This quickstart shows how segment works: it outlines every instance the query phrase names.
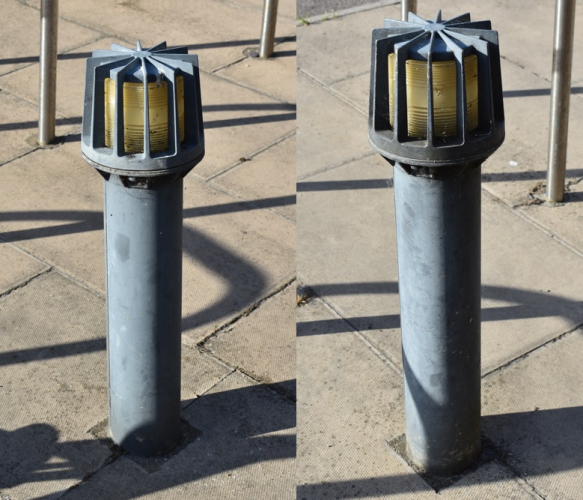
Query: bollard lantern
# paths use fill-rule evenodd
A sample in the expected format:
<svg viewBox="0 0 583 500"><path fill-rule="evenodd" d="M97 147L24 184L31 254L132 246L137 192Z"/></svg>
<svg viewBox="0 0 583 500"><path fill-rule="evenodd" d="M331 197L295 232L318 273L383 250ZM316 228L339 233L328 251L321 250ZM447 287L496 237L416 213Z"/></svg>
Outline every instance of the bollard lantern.
<svg viewBox="0 0 583 500"><path fill-rule="evenodd" d="M504 118L498 38L489 21L472 22L468 14L444 21L439 11L434 20L425 20L410 12L408 21L385 20L383 28L373 30L369 122L369 140L373 148L393 165L406 423L406 451L409 460L417 469L436 475L449 475L460 471L476 459L480 449L480 339L481 163L501 145L504 139Z"/></svg>
<svg viewBox="0 0 583 500"><path fill-rule="evenodd" d="M172 450L180 442L180 401L183 177L204 157L204 140L197 55L188 55L187 47L167 48L165 42L145 50L138 41L136 50L113 44L110 50L95 50L87 61L82 131L82 151L84 159L104 177L104 216L106 267L107 343L109 394L109 428L113 441L132 453L143 456L161 455Z"/></svg>

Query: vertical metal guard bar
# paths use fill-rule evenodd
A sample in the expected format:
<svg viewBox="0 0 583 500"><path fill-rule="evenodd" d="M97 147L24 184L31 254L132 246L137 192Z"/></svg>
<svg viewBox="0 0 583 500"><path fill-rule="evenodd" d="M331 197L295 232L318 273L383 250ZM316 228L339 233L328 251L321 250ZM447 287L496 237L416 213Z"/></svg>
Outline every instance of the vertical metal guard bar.
<svg viewBox="0 0 583 500"><path fill-rule="evenodd" d="M273 54L275 34L277 16L278 0L265 0L260 43L259 54L260 58L268 58Z"/></svg>
<svg viewBox="0 0 583 500"><path fill-rule="evenodd" d="M407 21L408 17L408 13L411 12L416 13L417 11L417 0L402 0L401 5L401 17L403 21Z"/></svg>
<svg viewBox="0 0 583 500"><path fill-rule="evenodd" d="M430 168L408 167L395 163L394 179L399 287L405 396L407 454L411 461L422 470L437 474L451 474L463 469L477 458L480 448L480 343L481 167L477 164L461 166Z"/></svg>
<svg viewBox="0 0 583 500"><path fill-rule="evenodd" d="M58 12L58 0L41 0L41 27L40 50L39 119L39 133L38 142L41 146L45 146L53 142L55 137L56 90L57 58Z"/></svg>
<svg viewBox="0 0 583 500"><path fill-rule="evenodd" d="M549 201L554 203L562 201L564 192L568 137L568 126L573 46L575 10L575 0L557 0L556 5L553 56L553 68L551 92L551 108L549 134L547 184L546 196Z"/></svg>

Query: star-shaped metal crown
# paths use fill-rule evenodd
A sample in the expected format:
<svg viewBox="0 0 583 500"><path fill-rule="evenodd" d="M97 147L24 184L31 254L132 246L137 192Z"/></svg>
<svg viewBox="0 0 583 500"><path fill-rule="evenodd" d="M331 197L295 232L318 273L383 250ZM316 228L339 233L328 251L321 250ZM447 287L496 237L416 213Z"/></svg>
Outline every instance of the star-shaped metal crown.
<svg viewBox="0 0 583 500"><path fill-rule="evenodd" d="M95 50L87 61L82 136L82 152L87 161L101 171L123 175L128 174L147 177L165 175L170 172L189 170L204 157L204 140L198 59L196 55L189 55L187 47L167 48L165 41L151 48L143 49L139 40L135 49L112 43L110 50ZM148 102L148 83L164 81L168 86L169 112L168 121L169 149L159 153L151 153L149 145L149 131L148 107L144 105L144 153L130 154L124 151L123 101L123 83L144 83L144 102ZM115 111L113 148L105 147L105 117L104 87L107 77L115 81ZM185 138L180 142L179 131L176 80L179 75L184 79L184 122Z"/></svg>
<svg viewBox="0 0 583 500"><path fill-rule="evenodd" d="M490 21L471 21L469 13L444 21L439 10L434 20L426 20L412 13L408 17L408 21L385 19L383 28L373 29L369 121L369 139L374 149L390 161L423 166L437 166L482 161L501 145L504 139L504 120L498 35L496 31L492 31ZM457 133L452 138L435 138L433 132L433 61L456 61L457 91ZM426 139L421 140L407 136L406 60L426 61L428 86L428 122ZM466 105L465 58L473 54L477 55L479 124L475 131L469 133ZM395 54L394 127L390 125L389 112L388 55Z"/></svg>

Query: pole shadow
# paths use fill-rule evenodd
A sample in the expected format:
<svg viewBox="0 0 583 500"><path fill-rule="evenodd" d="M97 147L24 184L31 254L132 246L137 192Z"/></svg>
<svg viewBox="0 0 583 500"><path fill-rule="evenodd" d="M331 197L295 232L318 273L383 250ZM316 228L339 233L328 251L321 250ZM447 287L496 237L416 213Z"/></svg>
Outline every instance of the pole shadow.
<svg viewBox="0 0 583 500"><path fill-rule="evenodd" d="M583 310L579 301L556 295L549 292L527 290L510 287L482 285L481 290L482 300L487 299L506 302L510 305L481 308L482 322L502 321L518 319L539 318L554 316L560 316L568 320L574 325L583 324ZM328 320L320 320L298 323L298 336L304 336L328 333L344 333L353 331L380 330L392 330L400 328L400 317L398 313L373 316L358 316ZM398 282L370 282L368 283L319 284L310 285L311 289L320 297L325 298L341 295L379 294L383 295L398 294Z"/></svg>

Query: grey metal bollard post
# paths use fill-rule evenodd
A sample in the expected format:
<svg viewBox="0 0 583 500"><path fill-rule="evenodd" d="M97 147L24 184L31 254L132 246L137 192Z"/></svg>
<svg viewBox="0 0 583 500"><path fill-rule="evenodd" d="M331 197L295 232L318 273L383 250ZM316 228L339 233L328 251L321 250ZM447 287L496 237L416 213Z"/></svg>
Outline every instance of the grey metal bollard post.
<svg viewBox="0 0 583 500"><path fill-rule="evenodd" d="M259 55L260 58L269 58L273 53L274 48L275 32L277 18L278 0L265 0L261 34L260 40Z"/></svg>
<svg viewBox="0 0 583 500"><path fill-rule="evenodd" d="M553 63L551 91L551 106L549 135L547 181L546 197L551 203L561 202L564 196L568 137L568 129L571 81L575 12L576 0L557 0L556 4L553 51Z"/></svg>
<svg viewBox="0 0 583 500"><path fill-rule="evenodd" d="M58 0L41 0L41 25L40 48L39 85L39 131L38 142L40 146L45 146L53 142L55 138L56 96L57 54L58 22Z"/></svg>
<svg viewBox="0 0 583 500"><path fill-rule="evenodd" d="M477 458L480 447L480 221L481 163L501 145L504 139L504 120L498 38L489 21L472 22L468 14L444 21L440 13L430 22L413 15L412 22L385 20L383 29L373 29L369 126L369 139L373 148L394 166L394 181L406 421L406 442L408 458L417 468L435 474L451 474L464 468Z"/></svg>
<svg viewBox="0 0 583 500"><path fill-rule="evenodd" d="M401 18L404 22L408 20L408 13L411 12L415 14L416 14L417 10L417 0L402 0L401 3Z"/></svg>
<svg viewBox="0 0 583 500"><path fill-rule="evenodd" d="M160 455L170 451L180 442L180 400L183 177L204 157L204 140L197 55L188 55L186 47L167 49L165 42L150 49L142 49L138 41L137 51L113 44L110 50L96 50L87 62L85 97L82 131L82 150L84 158L104 177L104 207L107 291L107 336L109 391L109 426L113 440L130 452L144 456Z"/></svg>

